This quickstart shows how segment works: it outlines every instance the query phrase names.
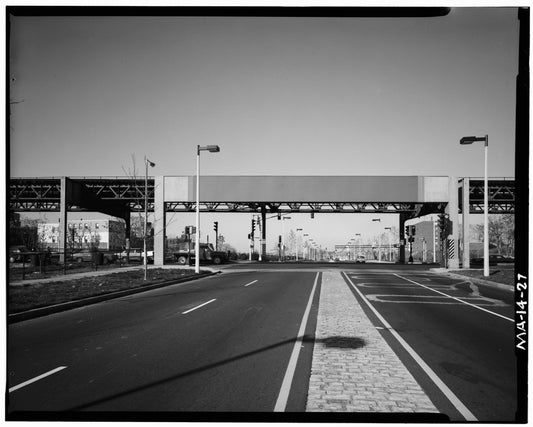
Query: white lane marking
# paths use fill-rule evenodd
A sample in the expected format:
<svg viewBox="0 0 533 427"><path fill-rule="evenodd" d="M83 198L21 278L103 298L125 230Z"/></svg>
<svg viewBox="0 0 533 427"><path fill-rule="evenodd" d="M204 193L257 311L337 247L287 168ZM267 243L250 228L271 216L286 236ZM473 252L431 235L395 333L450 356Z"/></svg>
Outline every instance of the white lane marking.
<svg viewBox="0 0 533 427"><path fill-rule="evenodd" d="M370 309L371 309L381 322L404 348L425 372L435 384L467 421L477 421L477 419L459 399L426 363L414 350L391 326L374 307L357 287L353 283L347 275L345 275L351 285Z"/></svg>
<svg viewBox="0 0 533 427"><path fill-rule="evenodd" d="M253 284L257 282L259 280L255 280L243 286L246 287Z"/></svg>
<svg viewBox="0 0 533 427"><path fill-rule="evenodd" d="M304 313L298 333L297 339L294 345L284 377L276 403L274 408L274 412L281 412L285 411L295 371L299 353L303 343L303 339L313 299L317 285L320 272L317 272L315 278L314 284Z"/></svg>
<svg viewBox="0 0 533 427"><path fill-rule="evenodd" d="M365 296L371 301L376 301L376 302L400 304L406 303L411 304L430 304L453 305L460 305L461 303L454 301L449 301L443 300L444 297L436 295L409 295L387 294L373 294ZM484 298L474 297L467 298L476 301L484 301L478 304L492 307L497 306L505 306L507 305L496 300L485 300ZM434 300L439 299L441 300Z"/></svg>
<svg viewBox="0 0 533 427"><path fill-rule="evenodd" d="M66 366L59 366L59 367L26 381L13 387L9 388L9 393L33 383L53 374L62 370L66 368Z"/></svg>
<svg viewBox="0 0 533 427"><path fill-rule="evenodd" d="M494 315L514 323L514 319L509 318L507 317L491 311L477 305L473 304L470 303L459 298L451 296L447 294L431 288L422 284L418 283L414 281L401 276L397 274L395 274L396 276L415 284L416 284L424 288L440 294L447 297L455 300L467 305L486 312L490 314Z"/></svg>
<svg viewBox="0 0 533 427"><path fill-rule="evenodd" d="M216 299L211 299L211 300L201 304L182 313L183 314L187 314L191 312L208 304L214 301L216 301Z"/></svg>

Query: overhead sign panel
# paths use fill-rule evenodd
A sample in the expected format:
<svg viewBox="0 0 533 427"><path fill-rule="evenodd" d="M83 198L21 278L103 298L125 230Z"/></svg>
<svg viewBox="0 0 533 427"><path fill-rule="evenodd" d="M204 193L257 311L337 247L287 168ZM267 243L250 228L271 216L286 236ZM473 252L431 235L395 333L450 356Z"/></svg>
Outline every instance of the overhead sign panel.
<svg viewBox="0 0 533 427"><path fill-rule="evenodd" d="M422 180L417 176L201 176L201 200L213 202L263 202L267 201L284 202L406 202L445 201L447 196L442 190L447 187L447 177L427 177ZM165 177L165 202L182 201L193 202L195 197L195 176L183 176L181 177ZM426 182L427 178L433 179Z"/></svg>

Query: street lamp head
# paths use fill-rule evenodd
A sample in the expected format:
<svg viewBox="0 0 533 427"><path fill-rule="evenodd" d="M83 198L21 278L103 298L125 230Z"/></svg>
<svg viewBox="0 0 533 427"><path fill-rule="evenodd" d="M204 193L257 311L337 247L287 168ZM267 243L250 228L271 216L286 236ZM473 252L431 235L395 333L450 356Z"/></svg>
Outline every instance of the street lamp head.
<svg viewBox="0 0 533 427"><path fill-rule="evenodd" d="M217 145L208 145L204 146L198 146L198 152L200 151L219 152L220 152L220 147Z"/></svg>
<svg viewBox="0 0 533 427"><path fill-rule="evenodd" d="M473 136L468 136L460 139L460 145L468 145L473 143L475 139L475 137Z"/></svg>
<svg viewBox="0 0 533 427"><path fill-rule="evenodd" d="M471 136L466 136L460 139L460 145L469 145L475 142L481 141L485 142L485 145L489 144L488 143L488 136L481 137Z"/></svg>

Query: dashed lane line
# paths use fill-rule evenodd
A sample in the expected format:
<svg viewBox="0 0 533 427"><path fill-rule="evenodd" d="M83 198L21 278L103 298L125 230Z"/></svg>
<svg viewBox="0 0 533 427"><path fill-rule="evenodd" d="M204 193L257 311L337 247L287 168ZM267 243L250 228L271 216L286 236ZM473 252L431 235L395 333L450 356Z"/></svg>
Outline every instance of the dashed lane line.
<svg viewBox="0 0 533 427"><path fill-rule="evenodd" d="M422 284L416 282L410 279L401 276L397 274L394 275L410 282L418 285L424 288L460 302L464 304L480 310L514 323L514 319L507 317L495 312L493 312L477 305L468 302L456 297L447 294Z"/></svg>
<svg viewBox="0 0 533 427"><path fill-rule="evenodd" d="M424 371L428 376L447 398L465 419L467 421L477 421L477 419L474 415L460 400L453 392L414 350L392 327L383 317L351 280L348 275L345 274L345 276L353 288L365 303L377 317L383 325L388 330Z"/></svg>
<svg viewBox="0 0 533 427"><path fill-rule="evenodd" d="M249 283L244 285L244 287L250 286L251 285L257 282L259 280L255 280Z"/></svg>
<svg viewBox="0 0 533 427"><path fill-rule="evenodd" d="M42 379L60 371L68 367L64 366L60 366L48 372L47 372L40 375L24 382L10 388L8 389L9 393L24 387L28 385L38 381Z"/></svg>
<svg viewBox="0 0 533 427"><path fill-rule="evenodd" d="M208 301L190 309L182 313L183 314L187 314L204 306L212 302L216 301L216 299L212 299Z"/></svg>

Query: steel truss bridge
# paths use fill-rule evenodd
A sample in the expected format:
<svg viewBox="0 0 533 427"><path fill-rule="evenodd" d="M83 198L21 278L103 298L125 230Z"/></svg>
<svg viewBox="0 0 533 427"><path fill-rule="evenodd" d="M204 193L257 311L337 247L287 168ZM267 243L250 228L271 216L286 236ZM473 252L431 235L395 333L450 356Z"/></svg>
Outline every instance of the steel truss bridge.
<svg viewBox="0 0 533 427"><path fill-rule="evenodd" d="M73 199L67 208L72 212L93 210L124 218L126 212L137 212L144 211L146 198L148 202L147 208L150 213L154 211L155 178L147 178L147 193L145 193L145 180L137 178L113 177L81 177L69 179L80 186L81 195L80 200ZM279 202L273 201L255 202L215 201L217 202L200 201L200 210L204 212L259 212L326 213L408 213L414 217L433 212L443 212L443 203L425 204L398 202L356 202L352 201L338 202ZM9 210L15 212L60 212L61 192L61 178L10 178L9 183ZM515 181L511 179L490 179L489 184L489 214L514 214L515 198ZM471 179L469 183L469 213L474 214L483 213L484 193L484 181L479 179ZM195 212L196 202L187 201L178 202L165 202L165 212ZM459 209L462 213L462 195L463 187L459 186Z"/></svg>

